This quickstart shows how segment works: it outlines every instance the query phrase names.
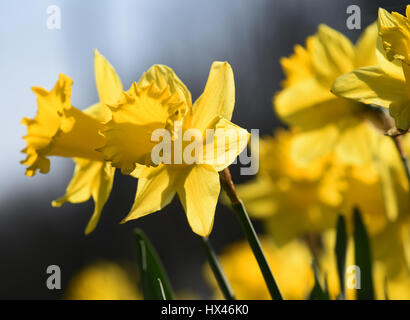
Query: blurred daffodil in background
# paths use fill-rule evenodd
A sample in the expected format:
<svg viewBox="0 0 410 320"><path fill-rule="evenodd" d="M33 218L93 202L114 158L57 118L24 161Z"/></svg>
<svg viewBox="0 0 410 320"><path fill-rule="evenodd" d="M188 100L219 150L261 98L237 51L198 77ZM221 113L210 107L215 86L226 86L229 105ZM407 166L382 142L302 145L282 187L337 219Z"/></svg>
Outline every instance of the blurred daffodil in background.
<svg viewBox="0 0 410 320"><path fill-rule="evenodd" d="M410 30L410 6L407 6L406 13L406 17L396 12L390 13L380 7L377 21L379 32L379 36L377 50L377 63L370 67L360 68L342 76L334 84L332 91L338 95L368 104L378 105L389 109L390 114L395 120L396 125L398 129L405 131L410 128Z"/></svg>
<svg viewBox="0 0 410 320"><path fill-rule="evenodd" d="M85 267L79 271L70 279L68 287L64 295L64 299L73 300L138 300L142 299L141 293L137 289L137 279L133 278L127 270L118 264L106 261L99 261Z"/></svg>
<svg viewBox="0 0 410 320"><path fill-rule="evenodd" d="M308 165L302 165L293 160L291 156L291 143L294 136L291 132L279 128L273 137L266 137L260 140L259 155L260 169L255 179L237 187L238 194L245 204L252 216L266 221L266 226L277 243L283 244L297 237L313 232L320 232L335 225L338 212L343 199L342 195L346 187L346 182L343 178L344 168L336 164L332 156L317 158Z"/></svg>
<svg viewBox="0 0 410 320"><path fill-rule="evenodd" d="M292 155L298 162L307 163L316 158L334 152L347 163L360 164L371 160L378 137L376 130L367 120L372 110L364 105L353 101L337 97L330 92L334 80L339 76L360 66L376 64L375 48L377 35L377 26L373 24L365 30L355 46L341 33L325 25L320 25L316 34L307 38L305 47L295 45L295 51L290 57L282 58L281 62L286 78L282 83L283 89L274 96L274 108L279 117L288 125L292 127L296 134L292 143Z"/></svg>
<svg viewBox="0 0 410 320"><path fill-rule="evenodd" d="M297 240L293 241L282 247L278 247L268 237L261 239L269 264L272 266L272 270L277 277L277 282L281 289L285 299L292 299L294 300L307 299L314 283L314 277L311 262L312 257L310 252L306 245L302 242ZM233 244L226 248L220 256L220 260L228 278L238 299L261 300L267 300L271 298L265 284L260 270L252 252L246 242L238 242ZM206 277L214 289L215 298L221 298L215 282L214 282L209 269L205 269Z"/></svg>
<svg viewBox="0 0 410 320"><path fill-rule="evenodd" d="M409 224L410 212L409 183L401 154L395 140L383 134L391 128L393 122L385 112L360 100L356 101L335 95L331 92L340 82L340 87L349 85L345 74L359 67L378 64L381 49L377 48L378 24L372 24L364 32L355 47L340 33L324 25L320 25L317 33L306 40L306 47L296 45L294 54L281 60L286 79L282 83L283 89L274 96L274 108L281 119L289 126L289 130L280 129L275 132L273 137L263 137L260 141L260 169L255 179L248 182L238 188L238 192L252 216L261 220L265 231L280 249L297 240L305 242L327 281L331 298L337 298L340 292L334 249L336 216L341 212L345 215L349 234L352 234L353 208L359 208L369 234L374 261L376 297L384 300L386 285L391 297L406 298L410 295L410 289L404 285L409 278L409 240L410 233ZM399 146L405 154L410 151L410 138L403 135ZM350 243L347 264L354 264L352 247ZM356 296L354 290L347 290L346 297L353 300Z"/></svg>

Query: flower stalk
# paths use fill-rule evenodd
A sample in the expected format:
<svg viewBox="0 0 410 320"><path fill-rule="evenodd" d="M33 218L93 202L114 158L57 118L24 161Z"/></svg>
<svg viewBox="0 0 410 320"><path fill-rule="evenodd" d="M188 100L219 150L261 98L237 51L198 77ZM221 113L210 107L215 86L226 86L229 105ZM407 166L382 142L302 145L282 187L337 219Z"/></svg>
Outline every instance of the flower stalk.
<svg viewBox="0 0 410 320"><path fill-rule="evenodd" d="M230 173L229 169L226 168L220 172L220 181L222 187L227 194L231 202L231 204L238 218L244 233L251 248L257 261L271 296L275 300L284 300L267 261L266 257L254 228L245 208L243 203L236 192Z"/></svg>
<svg viewBox="0 0 410 320"><path fill-rule="evenodd" d="M396 147L397 151L399 152L400 158L403 164L406 174L409 184L410 186L410 170L408 162L408 160L403 149L402 143L401 140L401 136L392 136L392 138Z"/></svg>
<svg viewBox="0 0 410 320"><path fill-rule="evenodd" d="M235 297L232 288L229 283L212 246L207 237L199 237L207 256L207 258L213 273L221 291L226 300L235 300Z"/></svg>

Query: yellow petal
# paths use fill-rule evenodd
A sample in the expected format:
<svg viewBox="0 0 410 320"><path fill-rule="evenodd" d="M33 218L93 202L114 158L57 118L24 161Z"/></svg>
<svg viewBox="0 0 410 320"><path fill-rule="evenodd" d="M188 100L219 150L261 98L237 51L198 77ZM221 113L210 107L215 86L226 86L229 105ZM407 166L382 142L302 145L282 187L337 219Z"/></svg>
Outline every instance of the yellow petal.
<svg viewBox="0 0 410 320"><path fill-rule="evenodd" d="M302 132L295 134L294 138L292 142L291 151L292 157L296 163L303 165L307 164L313 160L323 156L327 155L333 151L336 145L337 141L339 137L339 130L337 126L333 124L328 125L319 129Z"/></svg>
<svg viewBox="0 0 410 320"><path fill-rule="evenodd" d="M367 162L371 162L373 159L376 151L376 147L380 133L374 127L367 123L360 121L360 119L351 118L350 121L346 118L346 125L340 129L340 137L337 145L336 152L342 161L349 164L360 165Z"/></svg>
<svg viewBox="0 0 410 320"><path fill-rule="evenodd" d="M377 38L376 48L377 66L378 64L383 71L383 72L390 77L401 81L405 81L405 78L403 73L402 64L399 60L395 60L391 61L387 59L386 52L383 47L381 37Z"/></svg>
<svg viewBox="0 0 410 320"><path fill-rule="evenodd" d="M94 64L96 85L100 101L104 105L114 105L121 97L122 92L123 88L121 81L114 69L104 56L101 55L97 49L94 52Z"/></svg>
<svg viewBox="0 0 410 320"><path fill-rule="evenodd" d="M176 93L181 101L185 101L189 109L192 105L192 100L190 92L184 84L175 73L172 69L167 66L163 65L153 65L143 74L138 83L138 86L141 87L147 86L154 82L157 87L160 91L168 87L171 93L172 94Z"/></svg>
<svg viewBox="0 0 410 320"><path fill-rule="evenodd" d="M235 91L233 71L228 62L214 62L211 67L207 82L204 91L194 104L192 111L193 112L191 128L195 128L204 131L217 115L229 120L231 119L234 107L235 99Z"/></svg>
<svg viewBox="0 0 410 320"><path fill-rule="evenodd" d="M110 114L108 118L112 117L111 116L111 112L107 106L105 106L100 102L97 103L83 110L82 111L89 116L93 118L99 122L104 123L107 121L107 109Z"/></svg>
<svg viewBox="0 0 410 320"><path fill-rule="evenodd" d="M379 66L373 66L371 67L365 67L346 74L336 79L331 90L335 94L339 96L355 100L367 104L374 104L388 108L392 102L407 97L406 91L405 82L392 78L384 73L384 72Z"/></svg>
<svg viewBox="0 0 410 320"><path fill-rule="evenodd" d="M362 67L367 66L377 65L376 50L376 46L378 35L378 27L376 21L366 28L362 34L357 42L356 46L356 50L355 67L358 68Z"/></svg>
<svg viewBox="0 0 410 320"><path fill-rule="evenodd" d="M143 177L139 177L136 196L132 207L129 213L123 222L139 218L162 209L171 202L176 192L178 181L178 170L170 170L166 165L160 165L155 168L145 168L144 170Z"/></svg>
<svg viewBox="0 0 410 320"><path fill-rule="evenodd" d="M407 130L410 128L410 99L406 99L401 101L393 102L390 106L389 110L390 114L395 120L396 126L398 129Z"/></svg>
<svg viewBox="0 0 410 320"><path fill-rule="evenodd" d="M316 120L327 120L314 115L311 108L316 105L323 104L331 100L335 100L333 95L330 93L329 89L323 86L314 78L310 78L305 81L299 82L296 84L279 92L274 98L274 106L277 114L285 123L298 126L304 126L313 122L309 121L306 121L306 117L313 114ZM325 108L329 111L334 109Z"/></svg>
<svg viewBox="0 0 410 320"><path fill-rule="evenodd" d="M189 170L185 179L182 183L178 185L178 196L185 210L189 224L194 232L201 236L208 236L212 229L216 207L220 190L219 174L211 166L203 165L194 165L185 170Z"/></svg>
<svg viewBox="0 0 410 320"><path fill-rule="evenodd" d="M72 180L70 182L67 188L64 196L52 202L53 206L58 207L67 202L75 203L86 202L92 195L95 205L93 214L86 228L85 233L88 234L94 230L99 220L103 208L111 192L115 169L108 163L100 161L94 161L78 158L73 160L77 163L76 164Z"/></svg>
<svg viewBox="0 0 410 320"><path fill-rule="evenodd" d="M355 51L352 43L341 33L325 25L321 24L318 29L318 31L314 38L312 61L317 74L321 82L330 86L334 79L338 76L354 69L353 63L355 58Z"/></svg>
<svg viewBox="0 0 410 320"><path fill-rule="evenodd" d="M286 78L281 84L283 88L289 87L305 80L313 76L313 68L311 58L313 47L313 36L306 38L306 49L300 45L294 45L294 53L288 57L284 57L280 59L280 63L285 74Z"/></svg>
<svg viewBox="0 0 410 320"><path fill-rule="evenodd" d="M399 198L401 194L400 189L405 189L408 184L402 163L397 150L392 139L383 136L380 140L379 152L375 162L380 173L381 187L387 216L390 221L395 221L399 215L400 209L400 204L409 203L409 199L406 195L403 200Z"/></svg>
<svg viewBox="0 0 410 320"><path fill-rule="evenodd" d="M252 216L256 218L266 218L271 216L275 214L278 208L277 204L273 198L273 192L274 186L268 178L261 176L256 179L249 182L245 184L238 185L236 188L238 194L240 198L244 203L247 209ZM222 197L224 204L229 204L229 200L224 197Z"/></svg>
<svg viewBox="0 0 410 320"><path fill-rule="evenodd" d="M410 24L409 17L405 17L395 12L391 14L381 8L379 10L378 20L379 32L383 42L383 46L386 51L386 55L389 60L397 59L402 61L410 65Z"/></svg>
<svg viewBox="0 0 410 320"><path fill-rule="evenodd" d="M204 157L204 163L212 166L218 172L229 166L246 147L250 138L250 134L244 129L236 125L224 118L219 117L213 121L215 121L215 125L211 129L215 130L212 139L204 145L203 155Z"/></svg>

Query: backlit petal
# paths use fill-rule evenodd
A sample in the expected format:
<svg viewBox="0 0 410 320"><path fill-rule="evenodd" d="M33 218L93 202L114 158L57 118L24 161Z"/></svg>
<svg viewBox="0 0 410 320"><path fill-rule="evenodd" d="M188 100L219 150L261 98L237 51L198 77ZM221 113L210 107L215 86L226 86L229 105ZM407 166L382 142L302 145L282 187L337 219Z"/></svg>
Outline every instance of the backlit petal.
<svg viewBox="0 0 410 320"><path fill-rule="evenodd" d="M204 163L213 166L216 171L220 171L229 166L246 147L250 138L250 134L244 129L234 124L227 119L218 117L215 121L215 125L211 129L215 130L209 142L205 144L203 153L204 159Z"/></svg>
<svg viewBox="0 0 410 320"><path fill-rule="evenodd" d="M136 196L132 207L129 213L123 222L139 218L162 209L171 202L176 192L178 181L178 170L170 170L164 165L160 165L155 168L144 168L143 178L139 177Z"/></svg>
<svg viewBox="0 0 410 320"><path fill-rule="evenodd" d="M72 180L70 182L67 188L64 196L52 202L53 206L58 207L64 204L65 202L78 203L87 201L91 196L94 201L94 212L86 228L85 233L88 234L94 230L99 220L103 208L108 198L112 188L115 170L109 163L101 161L93 161L85 159L80 159L78 158L73 160L77 163L76 164Z"/></svg>
<svg viewBox="0 0 410 320"><path fill-rule="evenodd" d="M99 97L100 102L104 105L112 105L116 103L121 97L122 92L123 88L121 81L117 74L115 70L112 66L103 55L100 54L98 50L94 50L94 64L96 85Z"/></svg>
<svg viewBox="0 0 410 320"><path fill-rule="evenodd" d="M405 82L392 78L384 73L384 71L378 66L361 68L337 78L332 87L332 92L340 96L358 101L367 104L374 104L388 108L391 102L400 99L407 98Z"/></svg>
<svg viewBox="0 0 410 320"><path fill-rule="evenodd" d="M338 76L354 69L354 65L353 64L355 56L355 52L353 44L341 33L325 25L321 24L318 29L318 31L314 38L314 48L312 52L312 61L317 75L321 82L330 86L334 79Z"/></svg>
<svg viewBox="0 0 410 320"><path fill-rule="evenodd" d="M386 55L389 60L397 59L402 61L410 65L410 22L409 17L403 16L396 12L391 13L393 14L388 13L385 9L380 8L379 11L378 20L379 32L382 39L384 49L386 50Z"/></svg>
<svg viewBox="0 0 410 320"><path fill-rule="evenodd" d="M209 235L212 229L216 207L220 190L219 173L210 166L204 165L194 165L187 169L189 171L184 181L178 185L178 196L185 210L189 224L194 232L201 236L205 237Z"/></svg>
<svg viewBox="0 0 410 320"><path fill-rule="evenodd" d="M235 91L233 71L228 62L214 62L211 67L207 82L204 90L201 96L195 101L192 111L193 111L191 128L195 128L204 131L217 115L229 120L231 119L235 102Z"/></svg>
<svg viewBox="0 0 410 320"><path fill-rule="evenodd" d="M378 27L376 22L374 22L365 29L357 42L356 47L356 52L355 67L358 68L362 67L367 66L377 65L376 50L376 46L378 35Z"/></svg>

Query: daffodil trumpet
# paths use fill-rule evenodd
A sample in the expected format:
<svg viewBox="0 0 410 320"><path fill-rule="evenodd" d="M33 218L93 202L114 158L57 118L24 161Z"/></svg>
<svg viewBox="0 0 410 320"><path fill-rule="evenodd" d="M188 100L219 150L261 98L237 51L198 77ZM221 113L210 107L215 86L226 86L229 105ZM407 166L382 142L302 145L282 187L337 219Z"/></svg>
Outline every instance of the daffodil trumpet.
<svg viewBox="0 0 410 320"><path fill-rule="evenodd" d="M277 284L273 274L270 268L262 247L255 230L250 219L243 203L238 196L228 168L225 168L220 174L220 178L222 187L229 197L233 209L236 214L244 233L256 259L263 276L271 297L275 300L283 300L281 292Z"/></svg>

